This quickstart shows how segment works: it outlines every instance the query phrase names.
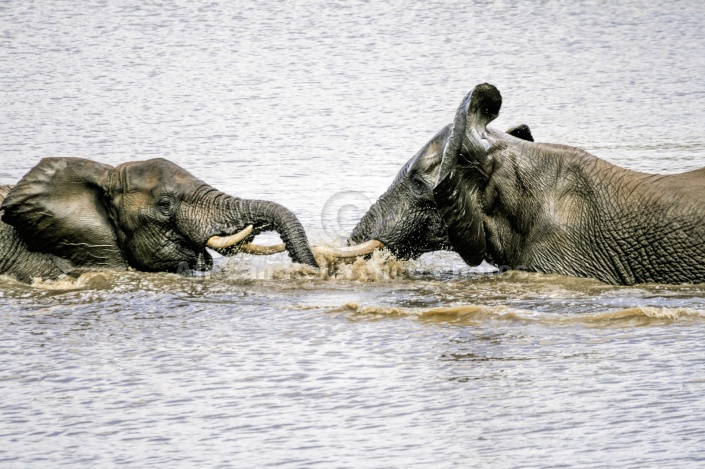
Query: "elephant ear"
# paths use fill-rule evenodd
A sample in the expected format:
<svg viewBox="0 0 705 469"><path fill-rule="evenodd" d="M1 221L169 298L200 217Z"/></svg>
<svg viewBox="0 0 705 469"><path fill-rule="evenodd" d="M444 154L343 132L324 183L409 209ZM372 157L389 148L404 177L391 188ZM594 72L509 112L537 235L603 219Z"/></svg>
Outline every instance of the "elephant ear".
<svg viewBox="0 0 705 469"><path fill-rule="evenodd" d="M104 202L106 189L112 170L111 166L79 158L45 158L25 175L9 192L2 204L2 221L13 226L31 250L47 253L70 260L75 266L124 267L125 263L118 246L116 235Z"/></svg>
<svg viewBox="0 0 705 469"><path fill-rule="evenodd" d="M479 190L483 180L487 181L492 164L489 150L491 146L486 126L498 115L502 100L498 90L493 85L483 84L478 86L464 98L456 114L451 133L444 149L440 171L434 190L434 197L442 217L446 224L448 237L453 249L470 265L478 265L484 260L486 253L486 244L482 208L479 198Z"/></svg>
<svg viewBox="0 0 705 469"><path fill-rule="evenodd" d="M485 83L476 86L463 100L456 113L451 133L444 149L441 167L436 185L440 184L459 163L469 169L475 169L486 177L490 169L491 163L488 153L490 146L486 126L498 116L502 101L501 95L495 86Z"/></svg>

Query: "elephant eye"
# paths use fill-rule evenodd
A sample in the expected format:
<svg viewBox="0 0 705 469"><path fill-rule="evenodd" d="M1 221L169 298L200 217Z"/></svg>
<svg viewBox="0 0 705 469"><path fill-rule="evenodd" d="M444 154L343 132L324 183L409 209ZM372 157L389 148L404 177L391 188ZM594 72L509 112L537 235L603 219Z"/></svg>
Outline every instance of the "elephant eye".
<svg viewBox="0 0 705 469"><path fill-rule="evenodd" d="M157 206L159 210L163 215L168 216L172 215L174 211L175 207L175 203L172 197L168 196L161 196L157 201Z"/></svg>
<svg viewBox="0 0 705 469"><path fill-rule="evenodd" d="M414 192L418 194L425 194L428 190L427 186L425 182L421 176L416 173L411 179L411 187Z"/></svg>

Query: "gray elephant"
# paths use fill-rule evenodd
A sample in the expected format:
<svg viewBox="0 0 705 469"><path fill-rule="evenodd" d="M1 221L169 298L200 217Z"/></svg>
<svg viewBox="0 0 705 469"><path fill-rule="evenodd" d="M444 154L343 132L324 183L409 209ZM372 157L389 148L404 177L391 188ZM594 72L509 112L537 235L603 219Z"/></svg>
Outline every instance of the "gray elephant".
<svg viewBox="0 0 705 469"><path fill-rule="evenodd" d="M457 111L450 136L444 149L439 175L433 190L434 198L446 225L450 244L469 265L476 265L485 260L496 265L533 271L595 278L608 283L629 285L648 282L665 283L705 283L705 168L685 173L669 175L646 174L618 167L577 148L568 146L527 142L488 128L487 124L498 115L502 100L499 92L493 85L481 84L467 95Z"/></svg>
<svg viewBox="0 0 705 469"><path fill-rule="evenodd" d="M352 231L349 242L354 245L354 253L363 254L383 246L400 259L414 259L427 252L452 249L448 236L446 226L433 196L433 188L438 177L442 155L453 127L451 123L439 132L415 155L403 166L386 192L377 200ZM507 130L508 134L524 140L534 141L529 126L521 125Z"/></svg>
<svg viewBox="0 0 705 469"><path fill-rule="evenodd" d="M33 278L55 278L64 273L79 272L85 269L123 268L131 267L138 270L175 272L186 269L209 270L213 261L205 246L226 252L251 239L260 231L277 230L293 261L318 267L303 228L292 212L277 204L268 201L246 200L227 195L202 182L174 163L161 159L126 163L115 167L80 158L46 158L29 171L16 186L0 186L0 273L13 276L23 281L29 281Z"/></svg>
<svg viewBox="0 0 705 469"><path fill-rule="evenodd" d="M520 126L505 133L472 126L478 119L467 114L470 105L467 97L453 124L443 129L404 166L386 193L376 202L353 230L350 240L360 254L383 245L400 258L414 258L425 252L443 249L456 250L470 266L485 260L500 267L595 278L609 283L630 284L645 282L676 283L705 281L705 209L699 208L698 201L705 188L705 169L674 175L649 175L619 168L576 148L560 145L534 143L528 127ZM443 179L438 185L442 159L449 151L457 153L454 166L450 157L445 159ZM448 175L456 184L449 189ZM502 100L498 93L497 114ZM467 126L465 133L457 128Z"/></svg>

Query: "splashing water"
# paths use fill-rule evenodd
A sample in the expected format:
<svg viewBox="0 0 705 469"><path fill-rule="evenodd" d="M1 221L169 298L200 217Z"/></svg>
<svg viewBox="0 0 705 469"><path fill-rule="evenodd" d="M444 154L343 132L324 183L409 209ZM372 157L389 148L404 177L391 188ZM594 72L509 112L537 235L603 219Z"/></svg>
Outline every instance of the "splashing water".
<svg viewBox="0 0 705 469"><path fill-rule="evenodd" d="M317 280L341 280L368 283L391 280L408 277L410 265L407 261L398 260L386 250L376 250L370 256L347 259L341 258L333 258L318 254L315 258L319 264L319 269L300 264L293 264L282 254L267 256L238 255L227 259L217 273L231 279L244 278L267 280L304 279Z"/></svg>
<svg viewBox="0 0 705 469"><path fill-rule="evenodd" d="M368 257L360 257L350 260L320 256L317 259L321 268L323 279L346 280L350 280L362 282L374 282L387 280L391 280L404 277L409 266L407 262L396 259L390 252L384 250L376 250Z"/></svg>

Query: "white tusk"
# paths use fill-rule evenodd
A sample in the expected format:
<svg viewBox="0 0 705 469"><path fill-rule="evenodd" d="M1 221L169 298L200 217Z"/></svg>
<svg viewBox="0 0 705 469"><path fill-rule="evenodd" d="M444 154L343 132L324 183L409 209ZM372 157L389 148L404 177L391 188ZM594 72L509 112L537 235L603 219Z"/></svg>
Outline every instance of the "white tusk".
<svg viewBox="0 0 705 469"><path fill-rule="evenodd" d="M243 253L255 255L270 255L282 252L286 250L285 244L272 245L267 246L248 243L249 244L243 244L240 248L240 252Z"/></svg>
<svg viewBox="0 0 705 469"><path fill-rule="evenodd" d="M364 243L354 246L338 248L324 247L313 246L312 251L316 254L321 254L325 256L339 258L350 258L365 255L370 253L376 249L384 247L384 244L376 240L371 240Z"/></svg>
<svg viewBox="0 0 705 469"><path fill-rule="evenodd" d="M208 247L214 249L222 249L227 248L236 244L240 242L246 238L252 233L253 229L253 225L250 225L241 231L235 234L226 237L214 236L208 239L207 244Z"/></svg>

